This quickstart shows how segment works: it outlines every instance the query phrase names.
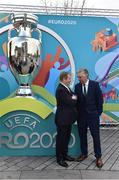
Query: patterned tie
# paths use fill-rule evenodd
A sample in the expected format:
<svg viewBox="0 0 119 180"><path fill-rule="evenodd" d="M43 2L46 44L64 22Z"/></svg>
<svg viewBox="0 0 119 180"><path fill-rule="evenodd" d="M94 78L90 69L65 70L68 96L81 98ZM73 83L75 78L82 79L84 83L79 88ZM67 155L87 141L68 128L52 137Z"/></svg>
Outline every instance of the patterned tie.
<svg viewBox="0 0 119 180"><path fill-rule="evenodd" d="M87 93L86 92L86 87L84 83L83 88L83 93L85 97Z"/></svg>

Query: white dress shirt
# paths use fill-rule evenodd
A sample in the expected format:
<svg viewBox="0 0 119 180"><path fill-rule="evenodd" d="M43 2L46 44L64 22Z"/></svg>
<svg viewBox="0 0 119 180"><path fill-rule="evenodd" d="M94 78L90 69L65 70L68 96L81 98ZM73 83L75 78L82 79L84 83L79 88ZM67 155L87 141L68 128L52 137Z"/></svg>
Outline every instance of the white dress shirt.
<svg viewBox="0 0 119 180"><path fill-rule="evenodd" d="M89 78L85 84L86 91L86 95L88 91L89 80ZM84 84L82 84L82 91L84 95Z"/></svg>

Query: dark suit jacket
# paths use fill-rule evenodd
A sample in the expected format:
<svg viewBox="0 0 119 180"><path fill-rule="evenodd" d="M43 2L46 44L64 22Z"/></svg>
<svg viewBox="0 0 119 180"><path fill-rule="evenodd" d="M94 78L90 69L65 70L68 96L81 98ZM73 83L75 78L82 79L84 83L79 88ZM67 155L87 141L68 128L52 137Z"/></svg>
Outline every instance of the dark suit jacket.
<svg viewBox="0 0 119 180"><path fill-rule="evenodd" d="M89 79L88 92L86 96L83 95L82 89L82 85L83 84L79 83L75 86L75 92L78 97L77 106L78 111L79 113L79 117L83 117L85 114L86 113L90 116L94 117L97 116L99 117L101 114L103 110L103 98L101 90L99 86L98 82L90 80Z"/></svg>
<svg viewBox="0 0 119 180"><path fill-rule="evenodd" d="M71 125L76 119L75 115L76 111L76 106L77 100L73 100L72 97L73 94L75 94L71 91L70 93L67 88L61 84L59 84L56 90L56 94L57 108L55 117L55 121L56 125Z"/></svg>

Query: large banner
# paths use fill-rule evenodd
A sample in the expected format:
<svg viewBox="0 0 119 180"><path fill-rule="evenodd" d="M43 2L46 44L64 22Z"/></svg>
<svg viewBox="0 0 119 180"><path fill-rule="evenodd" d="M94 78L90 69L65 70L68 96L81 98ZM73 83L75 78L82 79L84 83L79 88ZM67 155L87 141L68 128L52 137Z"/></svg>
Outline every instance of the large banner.
<svg viewBox="0 0 119 180"><path fill-rule="evenodd" d="M0 155L4 154L9 155L51 155L55 153L55 145L56 129L54 121L54 115L56 107L55 92L57 85L59 82L58 78L60 73L63 71L68 71L72 73L73 77L71 86L73 87L78 81L76 75L79 68L86 68L89 70L90 78L99 82L103 93L104 103L104 110L101 117L101 124L118 124L119 118L119 98L118 94L119 90L119 55L118 50L119 46L118 23L118 19L114 18L94 17L51 16L38 15L39 19L38 27L42 32L42 44L41 55L42 65L32 83L32 88L35 99L25 98L19 98L15 97L15 92L18 88L18 84L10 70L8 64L7 49L8 35L8 31L11 27L10 14L1 14L0 17L0 148ZM78 133L77 130L77 125L73 125L71 141L69 147L71 154L80 154Z"/></svg>

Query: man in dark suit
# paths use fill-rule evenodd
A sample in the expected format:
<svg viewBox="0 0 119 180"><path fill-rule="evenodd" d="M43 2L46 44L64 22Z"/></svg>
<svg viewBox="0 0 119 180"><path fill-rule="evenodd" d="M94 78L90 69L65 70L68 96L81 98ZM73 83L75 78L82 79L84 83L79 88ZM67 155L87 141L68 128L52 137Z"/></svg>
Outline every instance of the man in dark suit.
<svg viewBox="0 0 119 180"><path fill-rule="evenodd" d="M89 74L87 69L82 69L78 71L78 78L80 82L81 83L76 84L75 88L75 92L77 96L78 100L77 99L78 118L77 122L78 126L79 135L80 139L81 150L82 154L77 158L77 161L81 161L87 158L88 153L87 136L87 128L89 127L93 140L95 157L96 157L96 166L100 168L104 165L103 164L101 157L101 153L100 136L99 128L100 124L99 116L101 115L103 108L103 98L101 90L99 86L98 82L90 80L89 79Z"/></svg>
<svg viewBox="0 0 119 180"><path fill-rule="evenodd" d="M55 121L57 129L56 146L56 153L57 163L62 166L64 167L68 167L68 165L65 160L69 161L73 161L75 159L69 156L68 155L68 146L70 138L71 132L71 126L75 119L76 106L77 98L75 94L70 90L69 86L71 82L71 74L70 74L67 72L62 72L60 75L60 82L56 90L56 94L57 108L55 117Z"/></svg>

